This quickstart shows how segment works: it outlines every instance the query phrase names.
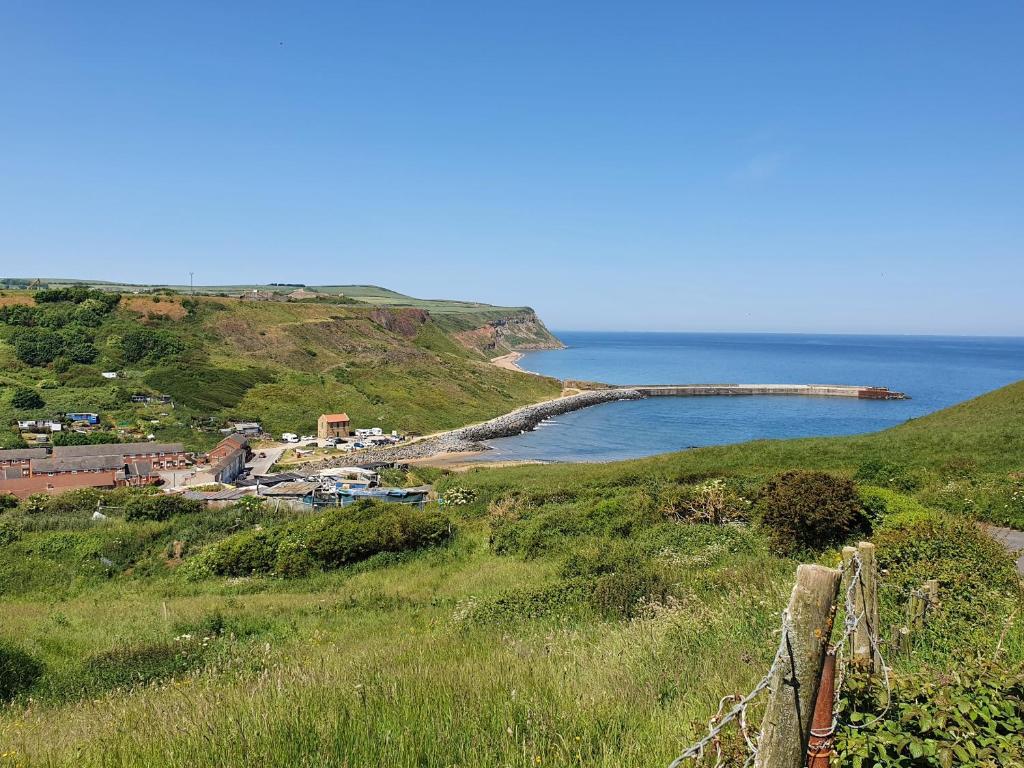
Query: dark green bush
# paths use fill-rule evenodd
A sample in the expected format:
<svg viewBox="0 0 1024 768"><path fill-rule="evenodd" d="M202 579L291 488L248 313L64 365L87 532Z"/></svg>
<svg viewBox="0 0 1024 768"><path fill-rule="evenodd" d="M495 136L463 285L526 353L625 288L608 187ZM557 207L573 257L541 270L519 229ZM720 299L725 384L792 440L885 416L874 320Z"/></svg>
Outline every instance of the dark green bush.
<svg viewBox="0 0 1024 768"><path fill-rule="evenodd" d="M383 504L358 504L350 507L331 510L312 521L304 533L305 543L312 557L324 567L331 568L349 564L381 552L395 552L440 544L447 540L451 534L450 522L447 517L437 512L430 512L405 505Z"/></svg>
<svg viewBox="0 0 1024 768"><path fill-rule="evenodd" d="M406 505L359 502L353 505L329 510L317 516L300 519L288 524L272 525L231 535L208 548L201 557L210 572L221 575L238 576L257 574L275 574L283 576L303 576L315 567L330 569L352 564L381 553L397 553L440 544L451 537L450 520L440 513L421 510Z"/></svg>
<svg viewBox="0 0 1024 768"><path fill-rule="evenodd" d="M786 554L807 550L816 550L844 541L855 533L867 530L869 526L855 486L850 480L823 472L799 470L785 472L769 480L762 489L756 504L763 525L767 530L777 551Z"/></svg>
<svg viewBox="0 0 1024 768"><path fill-rule="evenodd" d="M272 573L277 559L277 544L280 533L266 530L250 530L227 537L212 548L207 555L209 568L216 574L228 576L243 576Z"/></svg>
<svg viewBox="0 0 1024 768"><path fill-rule="evenodd" d="M17 507L19 503L19 501L17 497L11 494L0 492L0 512Z"/></svg>
<svg viewBox="0 0 1024 768"><path fill-rule="evenodd" d="M16 388L11 398L11 404L14 408L22 410L32 410L44 407L46 403L42 397L36 390L24 387Z"/></svg>
<svg viewBox="0 0 1024 768"><path fill-rule="evenodd" d="M41 676L43 671L42 663L10 642L0 639L0 701L9 701L19 694L29 690Z"/></svg>

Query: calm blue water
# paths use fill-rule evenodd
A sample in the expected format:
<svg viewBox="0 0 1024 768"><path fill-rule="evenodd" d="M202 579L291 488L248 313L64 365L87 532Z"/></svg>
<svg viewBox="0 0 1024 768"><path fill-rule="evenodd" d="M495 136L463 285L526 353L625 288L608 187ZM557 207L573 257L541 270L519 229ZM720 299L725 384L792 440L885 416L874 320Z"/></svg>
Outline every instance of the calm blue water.
<svg viewBox="0 0 1024 768"><path fill-rule="evenodd" d="M528 353L519 364L525 369L561 378L602 381L616 384L681 383L786 383L879 385L908 393L910 401L869 401L841 398L739 397L658 398L601 405L552 419L531 433L489 442L494 449L481 456L480 460L525 459L553 461L605 461L649 455L691 447L739 442L752 439L851 434L882 429L948 406L1024 378L1024 339L947 337L565 332L558 334L569 349Z"/></svg>

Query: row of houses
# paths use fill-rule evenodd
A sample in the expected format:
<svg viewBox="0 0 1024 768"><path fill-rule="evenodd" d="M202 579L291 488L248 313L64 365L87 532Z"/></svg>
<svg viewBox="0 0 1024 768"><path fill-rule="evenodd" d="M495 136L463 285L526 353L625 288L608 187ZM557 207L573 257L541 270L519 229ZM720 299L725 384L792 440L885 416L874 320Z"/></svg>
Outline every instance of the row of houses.
<svg viewBox="0 0 1024 768"><path fill-rule="evenodd" d="M7 493L23 498L35 493L50 493L86 487L103 488L153 484L159 480L158 471L185 469L189 463L189 457L181 443L160 443L146 442L53 447L52 451L43 448L0 450L0 493Z"/></svg>

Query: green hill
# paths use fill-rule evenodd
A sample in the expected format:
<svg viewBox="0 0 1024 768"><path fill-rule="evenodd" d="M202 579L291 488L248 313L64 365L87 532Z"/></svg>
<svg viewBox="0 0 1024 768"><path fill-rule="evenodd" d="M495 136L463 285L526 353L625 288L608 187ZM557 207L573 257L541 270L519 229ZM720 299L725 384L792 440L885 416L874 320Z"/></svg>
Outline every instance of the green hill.
<svg viewBox="0 0 1024 768"><path fill-rule="evenodd" d="M1020 588L1011 559L953 501L1020 480L1024 382L886 432L849 438L749 443L606 465L532 466L444 475L424 469L390 482L434 482L446 503L417 510L397 505L367 505L308 514L247 501L221 510L131 490L71 493L0 510L0 700L1 758L13 765L324 766L595 766L613 768L664 765L701 734L724 695L749 691L768 667L798 558L781 555L750 504L777 470L817 466L860 478L858 492L878 548L884 637L905 620L906 596L926 578L940 580L940 600L904 655L884 650L892 668L892 704L864 693L860 730L848 727L851 698L844 695L837 746L845 766L869 751L871 765L895 768L913 751L922 766L958 765L954 755L996 750L992 765L1020 765L1024 637ZM196 331L237 345L250 338L247 322L278 330L281 342L251 350L267 371L304 348L303 316L283 315L269 325L263 308L205 316ZM798 559L835 564L836 549L803 552ZM723 743L729 756L746 755L739 734L731 732ZM717 523L700 522L707 502L723 513ZM98 503L106 505L107 520L90 519ZM943 728L952 701L956 724ZM748 719L756 727L761 711L756 704Z"/></svg>
<svg viewBox="0 0 1024 768"><path fill-rule="evenodd" d="M35 292L13 291L0 292L0 423L9 424L16 418L46 417L58 412L101 412L107 422L140 434L151 432L164 439L182 439L199 448L217 437L216 428L228 419L258 420L270 431L311 432L320 412L347 411L355 424L417 432L448 428L498 415L526 403L558 395L558 382L494 367L487 359L523 344L558 344L531 310L474 305L472 313L410 299L400 304L397 294L374 288L375 304L325 294L306 300L247 300L209 295L186 296L166 293L123 294L119 301L109 285L96 294L81 285ZM16 407L12 401L20 388L40 394L46 404L35 408ZM132 394L169 394L175 406L132 404ZM103 371L117 371L118 379L103 379Z"/></svg>

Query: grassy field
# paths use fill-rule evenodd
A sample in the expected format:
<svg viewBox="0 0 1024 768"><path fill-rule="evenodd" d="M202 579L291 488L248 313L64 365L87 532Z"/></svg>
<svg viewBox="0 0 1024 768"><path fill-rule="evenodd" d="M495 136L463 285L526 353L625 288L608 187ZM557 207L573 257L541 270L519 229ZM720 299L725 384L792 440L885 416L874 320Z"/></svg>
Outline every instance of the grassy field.
<svg viewBox="0 0 1024 768"><path fill-rule="evenodd" d="M744 500L756 498L763 480L781 468L824 467L845 475L875 473L859 490L872 509L883 574L882 610L886 628L901 621L907 590L926 577L940 578L943 604L907 656L890 658L899 675L923 674L937 697L951 665L966 671L976 658L1000 658L999 680L1008 680L1024 659L1024 631L1012 618L1022 605L1011 561L961 510L931 502L931 488L951 482L983 486L1019 471L1024 417L1023 383L876 436L740 445L608 465L485 469L438 477L437 488L448 503L426 512L442 539L408 538L418 522L371 511L313 516L248 508L199 513L184 509L162 520L113 518L100 526L89 521L92 497L8 510L0 516L0 638L42 663L41 676L0 714L0 765L186 766L639 766L664 765L700 731L724 694L747 690L764 673L778 639L774 634L799 559L835 563L835 549L791 558L777 554ZM711 479L721 479L743 524L698 524L668 513ZM858 734L843 732L842 749L856 750ZM881 470L875 458L900 459Z"/></svg>
<svg viewBox="0 0 1024 768"><path fill-rule="evenodd" d="M357 425L420 432L449 428L499 415L527 403L556 396L561 389L556 381L496 368L487 359L502 349L489 350L476 343L462 343L455 333L480 324L487 329L494 307L480 315L436 315L411 306L380 307L326 302L244 302L231 298L135 295L124 297L116 309L84 326L54 322L59 331L13 324L27 321L15 317L0 326L0 422L6 426L18 418L46 418L61 412L100 412L108 426L119 425L131 438L153 433L160 439L185 441L190 447L202 449L218 439L217 429L231 419L260 421L270 432L311 432L320 413L345 410ZM20 360L15 346L20 333L41 331L59 337L73 331L92 351L87 363L61 357L47 364ZM18 387L34 390L44 399L43 407L18 408L11 402ZM138 393L171 395L175 407L131 404L130 395ZM35 310L31 293L13 291L0 294L0 306L22 305ZM58 302L47 305L48 311L72 316L78 305ZM535 317L524 322L539 338L549 334ZM101 371L118 371L117 380L103 379ZM502 344L515 343L516 337L504 336ZM133 348L125 340L140 340Z"/></svg>

